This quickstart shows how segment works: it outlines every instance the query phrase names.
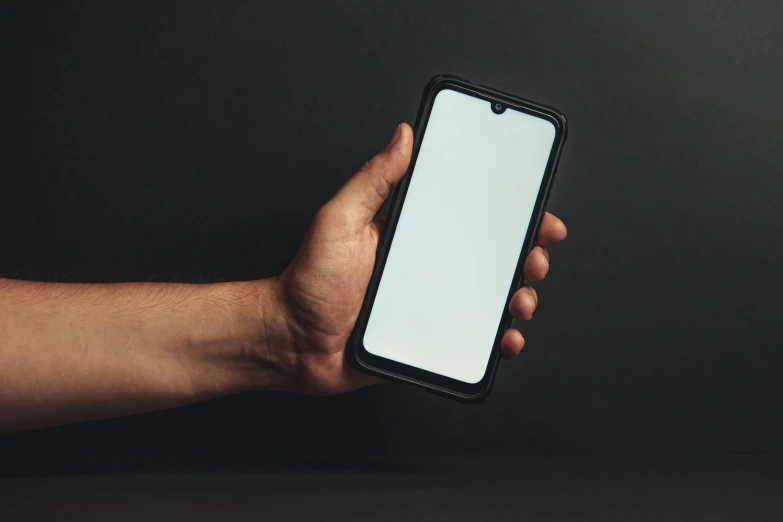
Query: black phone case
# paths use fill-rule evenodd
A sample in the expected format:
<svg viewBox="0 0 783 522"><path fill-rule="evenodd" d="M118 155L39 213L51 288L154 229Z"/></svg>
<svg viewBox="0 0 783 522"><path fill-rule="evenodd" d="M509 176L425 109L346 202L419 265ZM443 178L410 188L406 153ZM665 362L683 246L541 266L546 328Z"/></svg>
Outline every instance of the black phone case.
<svg viewBox="0 0 783 522"><path fill-rule="evenodd" d="M433 77L424 89L413 128L414 138L413 151L408 171L392 193L384 237L376 257L376 262L362 307L355 326L347 345L348 360L354 367L363 372L396 382L404 382L421 387L432 393L454 399L461 402L474 404L483 402L492 390L500 358L500 340L503 332L511 326L512 318L508 310L508 302L515 291L524 283L523 270L524 261L534 245L538 230L555 176L562 149L567 137L567 121L565 116L557 110L486 86L474 84L464 78L447 74L440 74ZM423 137L432 104L437 93L447 86L461 89L526 111L545 115L555 122L558 129L552 153L540 188L527 234L517 265L511 287L507 296L505 310L500 322L485 376L480 382L480 389L475 393L467 394L449 387L374 366L361 359L362 341L371 310L393 238Z"/></svg>

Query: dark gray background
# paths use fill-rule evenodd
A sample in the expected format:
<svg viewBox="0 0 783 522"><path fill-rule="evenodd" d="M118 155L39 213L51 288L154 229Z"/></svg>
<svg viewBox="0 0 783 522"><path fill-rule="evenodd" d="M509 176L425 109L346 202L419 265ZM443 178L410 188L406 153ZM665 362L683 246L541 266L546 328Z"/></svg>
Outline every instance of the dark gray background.
<svg viewBox="0 0 783 522"><path fill-rule="evenodd" d="M523 330L529 342L519 359L502 366L497 387L487 404L470 408L400 385L385 385L342 397L318 398L273 394L233 397L171 411L1 438L0 451L8 453L252 453L266 455L657 453L775 452L783 450L781 319L783 184L779 162L783 148L783 4L776 1L630 2L597 2L59 2L6 4L0 17L2 111L0 161L0 274L21 278L69 281L201 281L263 277L279 272L294 253L312 214L385 141L399 121L413 121L423 85L436 73L449 72L560 108L570 119L570 134L549 208L569 225L568 241L551 249L551 277L539 285L540 311Z"/></svg>
<svg viewBox="0 0 783 522"><path fill-rule="evenodd" d="M718 521L781 521L783 514L780 492L783 487L783 456L733 455L729 456L627 457L504 457L472 459L395 459L393 464L387 462L384 469L323 470L316 472L291 469L284 473L255 470L251 473L235 469L228 473L149 473L31 477L7 479L0 476L0 500L5 521L59 520L136 522L154 520L198 521L323 520L397 521L401 520L550 522L555 521L669 522Z"/></svg>

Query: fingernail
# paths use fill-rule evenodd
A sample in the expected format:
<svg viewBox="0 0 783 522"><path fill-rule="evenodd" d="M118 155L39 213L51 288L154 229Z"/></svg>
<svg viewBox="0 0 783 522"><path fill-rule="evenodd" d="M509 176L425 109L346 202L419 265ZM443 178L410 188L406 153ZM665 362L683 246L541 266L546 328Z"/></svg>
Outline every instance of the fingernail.
<svg viewBox="0 0 783 522"><path fill-rule="evenodd" d="M390 149L393 149L397 144L400 140L402 132L401 129L401 124L398 124L390 140L389 145Z"/></svg>

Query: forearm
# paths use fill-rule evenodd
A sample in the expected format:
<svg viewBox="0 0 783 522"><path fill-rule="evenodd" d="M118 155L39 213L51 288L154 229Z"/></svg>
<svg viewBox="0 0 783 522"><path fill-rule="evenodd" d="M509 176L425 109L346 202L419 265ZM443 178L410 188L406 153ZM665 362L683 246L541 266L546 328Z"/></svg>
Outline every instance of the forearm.
<svg viewBox="0 0 783 522"><path fill-rule="evenodd" d="M203 285L169 284L55 284L0 280L0 433L163 409L229 394L259 389L286 389L293 362L279 359L270 331L280 331L267 323L278 320L270 306L273 281Z"/></svg>

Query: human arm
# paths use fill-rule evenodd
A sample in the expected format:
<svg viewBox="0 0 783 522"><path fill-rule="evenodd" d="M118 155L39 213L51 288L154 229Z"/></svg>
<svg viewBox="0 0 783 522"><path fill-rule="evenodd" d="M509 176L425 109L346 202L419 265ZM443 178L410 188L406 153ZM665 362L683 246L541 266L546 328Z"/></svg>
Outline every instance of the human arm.
<svg viewBox="0 0 783 522"><path fill-rule="evenodd" d="M225 395L252 390L288 389L294 368L283 350L265 350L265 346L284 344L273 339L271 331L284 331L270 323L280 314L272 310L274 279L264 281L201 285L140 283L102 284L43 283L0 279L0 433L163 409Z"/></svg>
<svg viewBox="0 0 783 522"><path fill-rule="evenodd" d="M274 390L318 394L344 393L379 381L348 366L344 348L359 312L373 268L377 246L383 232L383 221L375 216L386 197L408 168L413 140L411 128L402 123L385 149L364 165L317 214L296 257L279 277L257 281L204 285L131 283L102 285L22 282L0 279L0 432L16 431L169 408L211 398L248 391ZM525 261L525 278L530 282L541 281L550 267L545 247L566 237L565 225L557 218L547 213L541 224L536 246ZM518 320L530 320L539 300L535 290L527 284L515 293L510 304L511 315ZM512 328L505 333L500 346L505 359L517 355L525 342L520 332Z"/></svg>

